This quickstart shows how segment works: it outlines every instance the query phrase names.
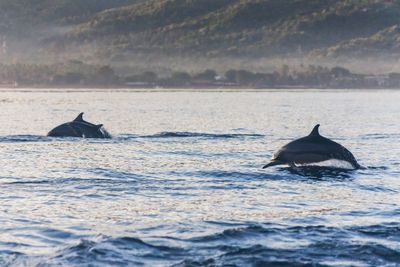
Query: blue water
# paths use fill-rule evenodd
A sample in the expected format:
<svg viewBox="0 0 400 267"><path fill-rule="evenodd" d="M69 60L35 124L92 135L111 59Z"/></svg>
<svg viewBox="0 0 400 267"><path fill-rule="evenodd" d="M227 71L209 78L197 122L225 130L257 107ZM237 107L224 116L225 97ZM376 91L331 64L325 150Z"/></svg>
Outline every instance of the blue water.
<svg viewBox="0 0 400 267"><path fill-rule="evenodd" d="M87 90L62 91L28 89L16 91L0 91L0 266L301 266L400 266L400 91L348 90L273 91L175 91L162 92ZM296 171L284 166L261 170L275 151L290 140L307 135L316 123L321 123L321 134L345 145L367 170L351 170L311 166ZM108 140L45 137L46 133L56 125L74 119L80 111L85 112L85 119L94 123L102 123L115 138Z"/></svg>

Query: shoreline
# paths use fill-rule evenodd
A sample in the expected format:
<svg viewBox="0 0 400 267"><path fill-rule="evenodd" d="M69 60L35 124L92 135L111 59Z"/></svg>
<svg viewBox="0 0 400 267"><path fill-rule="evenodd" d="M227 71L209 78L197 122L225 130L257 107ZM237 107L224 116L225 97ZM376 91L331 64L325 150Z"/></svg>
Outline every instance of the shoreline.
<svg viewBox="0 0 400 267"><path fill-rule="evenodd" d="M97 90L147 90L151 91L176 90L232 90L232 91L239 90L255 90L259 91L266 90L294 90L292 91L301 90L398 90L400 87L389 87L391 86L383 87L350 87L320 86L308 86L304 85L294 86L287 85L277 86L257 86L241 85L201 84L203 85L190 84L183 86L169 86L147 85L140 85L136 86L128 85L122 85L116 84L107 86L95 85L86 85L82 84L76 85L49 85L45 84L37 85L21 85L15 86L8 84L0 85L0 90L15 90L34 89L43 90L47 89L54 90L79 90L83 89L90 90L90 89Z"/></svg>
<svg viewBox="0 0 400 267"><path fill-rule="evenodd" d="M37 86L3 87L0 86L0 92L72 92L144 92L313 92L336 92L340 91L344 92L349 91L398 91L400 88L348 88L308 87L297 88L287 87L256 88L246 87L161 87L96 87L89 87L81 86L71 87Z"/></svg>

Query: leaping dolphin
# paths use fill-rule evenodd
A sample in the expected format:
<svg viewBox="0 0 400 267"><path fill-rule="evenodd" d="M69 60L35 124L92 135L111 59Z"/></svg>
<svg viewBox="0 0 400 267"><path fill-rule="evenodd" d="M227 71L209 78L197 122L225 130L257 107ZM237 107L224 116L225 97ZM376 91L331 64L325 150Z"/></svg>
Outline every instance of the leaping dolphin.
<svg viewBox="0 0 400 267"><path fill-rule="evenodd" d="M95 138L111 138L111 135L104 129L103 124L96 125L86 121L83 118L83 111L72 121L60 125L51 130L47 135L53 137L72 137Z"/></svg>
<svg viewBox="0 0 400 267"><path fill-rule="evenodd" d="M271 166L287 164L292 167L296 167L296 164L305 164L316 163L332 159L342 160L348 162L356 169L365 169L365 167L361 166L350 151L343 146L329 139L324 137L319 134L319 124L317 124L308 136L295 140L285 145L273 155L271 162L263 167L263 169Z"/></svg>

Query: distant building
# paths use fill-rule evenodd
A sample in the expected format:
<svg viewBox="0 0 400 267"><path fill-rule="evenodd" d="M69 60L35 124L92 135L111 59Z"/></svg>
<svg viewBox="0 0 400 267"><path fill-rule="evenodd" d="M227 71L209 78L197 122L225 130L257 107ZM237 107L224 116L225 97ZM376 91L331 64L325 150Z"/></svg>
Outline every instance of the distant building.
<svg viewBox="0 0 400 267"><path fill-rule="evenodd" d="M370 86L376 86L381 87L385 86L387 81L389 80L389 76L387 75L369 75L364 77L365 80L367 85Z"/></svg>
<svg viewBox="0 0 400 267"><path fill-rule="evenodd" d="M6 55L7 53L7 47L8 49L7 44L6 38L4 35L1 39L1 54Z"/></svg>

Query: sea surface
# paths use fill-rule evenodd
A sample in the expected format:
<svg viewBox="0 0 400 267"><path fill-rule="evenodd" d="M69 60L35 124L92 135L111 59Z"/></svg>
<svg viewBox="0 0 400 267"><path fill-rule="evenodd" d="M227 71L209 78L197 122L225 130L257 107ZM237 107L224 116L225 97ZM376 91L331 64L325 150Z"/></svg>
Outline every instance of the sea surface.
<svg viewBox="0 0 400 267"><path fill-rule="evenodd" d="M176 91L106 90L48 90L27 88L17 91L2 89L0 96L0 266L400 266L400 91L392 90L197 90ZM262 169L276 150L291 140L307 135L317 123L321 124L320 133L346 146L367 170L348 170L336 162L327 167L309 166L293 170L285 166ZM110 140L46 137L46 133L59 124L72 120L81 112L85 112L84 119L97 124L102 123L113 136Z"/></svg>

